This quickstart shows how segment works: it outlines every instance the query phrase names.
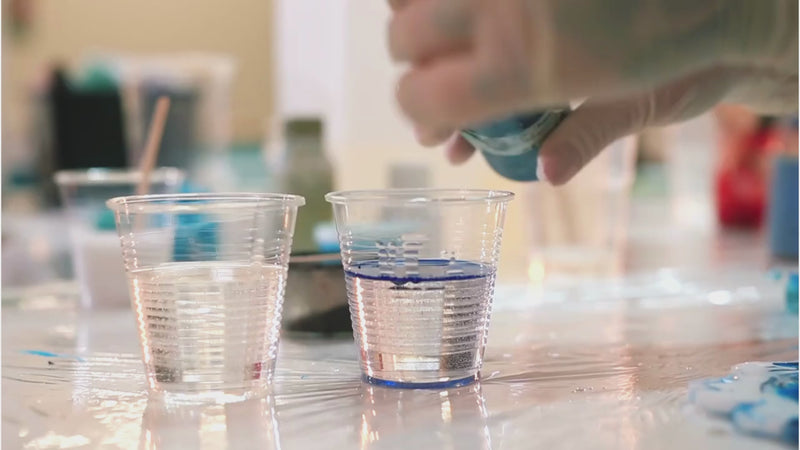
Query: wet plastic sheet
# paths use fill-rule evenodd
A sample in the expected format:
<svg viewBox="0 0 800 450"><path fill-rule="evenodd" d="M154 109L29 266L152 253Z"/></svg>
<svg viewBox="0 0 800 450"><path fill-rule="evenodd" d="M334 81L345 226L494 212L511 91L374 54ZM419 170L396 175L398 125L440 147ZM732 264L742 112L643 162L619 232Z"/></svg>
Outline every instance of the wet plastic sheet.
<svg viewBox="0 0 800 450"><path fill-rule="evenodd" d="M351 340L320 340L283 337L273 395L263 400L207 407L166 405L147 398L133 315L126 311L79 314L73 311L71 298L47 294L41 287L27 295L4 296L3 319L3 448L317 448L490 449L569 448L784 448L780 443L739 435L729 424L693 408L686 397L691 380L723 376L741 362L797 360L797 317L785 312L780 286L755 271L719 276L669 273L541 295L524 286L499 286L481 383L452 390L402 390L369 386L360 381L356 349Z"/></svg>

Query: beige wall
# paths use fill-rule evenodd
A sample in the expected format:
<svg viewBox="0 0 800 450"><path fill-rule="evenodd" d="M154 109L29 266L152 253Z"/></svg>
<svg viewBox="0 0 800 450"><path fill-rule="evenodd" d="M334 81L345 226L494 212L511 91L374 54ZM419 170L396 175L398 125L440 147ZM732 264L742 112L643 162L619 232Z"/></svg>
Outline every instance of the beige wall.
<svg viewBox="0 0 800 450"><path fill-rule="evenodd" d="M3 0L3 103L4 147L23 132L28 105L28 87L36 78L37 74L49 61L60 60L74 65L90 50L136 52L205 51L231 55L237 60L237 71L232 93L233 135L236 140L259 140L263 137L265 122L272 110L271 29L271 0L261 0L27 0L34 8L33 21L27 35L18 40L8 39L9 0Z"/></svg>

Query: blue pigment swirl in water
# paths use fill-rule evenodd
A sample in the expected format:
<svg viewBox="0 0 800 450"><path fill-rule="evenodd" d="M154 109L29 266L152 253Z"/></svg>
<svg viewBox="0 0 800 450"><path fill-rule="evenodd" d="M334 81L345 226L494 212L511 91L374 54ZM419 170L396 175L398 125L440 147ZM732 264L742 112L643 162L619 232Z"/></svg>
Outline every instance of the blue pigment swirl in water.
<svg viewBox="0 0 800 450"><path fill-rule="evenodd" d="M397 260L387 264L374 260L359 262L352 265L345 271L348 276L375 281L390 281L397 285L403 285L409 283L438 282L468 280L486 277L494 273L494 269L484 264L461 260L433 259L421 259L414 264L410 264L406 261Z"/></svg>

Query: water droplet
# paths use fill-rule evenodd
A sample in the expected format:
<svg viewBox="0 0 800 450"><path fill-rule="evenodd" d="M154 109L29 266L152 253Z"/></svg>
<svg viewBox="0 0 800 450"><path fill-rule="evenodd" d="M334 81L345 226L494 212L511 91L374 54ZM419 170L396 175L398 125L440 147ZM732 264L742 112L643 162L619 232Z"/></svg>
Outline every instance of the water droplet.
<svg viewBox="0 0 800 450"><path fill-rule="evenodd" d="M578 393L592 391L593 389L594 388L590 386L588 387L579 387L575 388L572 392L574 393Z"/></svg>

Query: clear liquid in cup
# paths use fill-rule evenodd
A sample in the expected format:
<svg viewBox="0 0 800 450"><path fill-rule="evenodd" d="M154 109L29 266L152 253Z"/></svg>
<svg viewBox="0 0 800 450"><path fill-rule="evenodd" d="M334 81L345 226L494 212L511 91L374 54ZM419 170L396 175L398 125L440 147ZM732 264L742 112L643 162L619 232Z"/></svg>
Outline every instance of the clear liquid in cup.
<svg viewBox="0 0 800 450"><path fill-rule="evenodd" d="M267 392L274 368L278 347L283 294L287 269L279 265L220 262L179 262L162 264L153 268L135 270L130 273L130 288L139 327L149 385L152 391L162 393L177 400L226 402L259 396Z"/></svg>
<svg viewBox="0 0 800 450"><path fill-rule="evenodd" d="M492 267L467 261L424 259L410 264L406 262L367 261L350 266L346 272L347 287L355 338L361 350L362 371L369 382L397 386L451 386L468 383L476 379L481 364L486 341L496 271Z"/></svg>

